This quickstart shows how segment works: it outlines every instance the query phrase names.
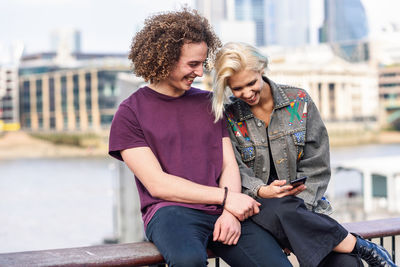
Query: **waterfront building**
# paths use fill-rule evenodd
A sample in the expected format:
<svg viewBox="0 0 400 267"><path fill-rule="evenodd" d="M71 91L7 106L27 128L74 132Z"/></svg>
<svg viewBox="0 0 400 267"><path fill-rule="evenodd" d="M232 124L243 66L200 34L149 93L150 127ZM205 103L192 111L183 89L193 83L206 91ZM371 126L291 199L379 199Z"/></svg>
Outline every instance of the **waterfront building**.
<svg viewBox="0 0 400 267"><path fill-rule="evenodd" d="M20 120L22 128L34 131L76 131L80 132L99 131L104 128L108 128L111 122L117 106L119 92L116 83L118 72L129 72L129 64L125 55L89 54L78 53L72 54L73 58L61 65L56 61L57 53L41 53L24 57L21 62L19 83L20 93Z"/></svg>
<svg viewBox="0 0 400 267"><path fill-rule="evenodd" d="M18 87L18 70L16 66L0 66L0 132L4 130L6 131L11 130L19 130L19 113L18 106L19 108Z"/></svg>
<svg viewBox="0 0 400 267"><path fill-rule="evenodd" d="M400 65L394 65L392 66L384 66L379 68L379 97L383 113L384 118L383 123L383 127L393 127L398 130L400 130Z"/></svg>
<svg viewBox="0 0 400 267"><path fill-rule="evenodd" d="M378 120L379 116L378 79L377 69L366 63L350 63L340 58L334 54L328 45L320 45L287 50L275 47L263 48L264 53L269 56L270 60L269 69L266 74L278 83L292 85L306 89L313 99L326 125L331 136L341 136L346 137L337 139L350 142L360 140L361 141L363 136L370 139L379 128Z"/></svg>
<svg viewBox="0 0 400 267"><path fill-rule="evenodd" d="M0 132L5 131L14 131L20 129L19 118L19 109L18 76L18 64L24 48L22 43L15 43L8 49L0 49L0 71Z"/></svg>

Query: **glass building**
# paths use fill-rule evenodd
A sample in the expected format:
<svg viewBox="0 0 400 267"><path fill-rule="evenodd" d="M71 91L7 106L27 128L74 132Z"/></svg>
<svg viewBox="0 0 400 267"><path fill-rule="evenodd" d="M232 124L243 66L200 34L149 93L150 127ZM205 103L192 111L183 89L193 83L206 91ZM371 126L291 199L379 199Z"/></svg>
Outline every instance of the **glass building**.
<svg viewBox="0 0 400 267"><path fill-rule="evenodd" d="M369 32L367 19L365 10L361 0L325 0L324 3L325 11L323 31L321 36L322 41L330 43L335 53L339 56L349 61L355 62L362 61L367 61L369 58L369 46L367 41L367 37Z"/></svg>
<svg viewBox="0 0 400 267"><path fill-rule="evenodd" d="M264 0L235 0L235 19L239 21L248 20L255 22L256 30L255 29L256 35L256 46L266 46L265 29L265 18L266 20L265 11Z"/></svg>

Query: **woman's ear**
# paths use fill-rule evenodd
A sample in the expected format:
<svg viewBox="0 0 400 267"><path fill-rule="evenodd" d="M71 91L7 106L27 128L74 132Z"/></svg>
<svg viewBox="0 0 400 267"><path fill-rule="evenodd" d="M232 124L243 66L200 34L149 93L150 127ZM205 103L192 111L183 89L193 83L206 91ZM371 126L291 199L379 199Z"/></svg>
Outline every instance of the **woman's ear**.
<svg viewBox="0 0 400 267"><path fill-rule="evenodd" d="M260 73L262 75L264 75L265 71L265 69L262 69Z"/></svg>

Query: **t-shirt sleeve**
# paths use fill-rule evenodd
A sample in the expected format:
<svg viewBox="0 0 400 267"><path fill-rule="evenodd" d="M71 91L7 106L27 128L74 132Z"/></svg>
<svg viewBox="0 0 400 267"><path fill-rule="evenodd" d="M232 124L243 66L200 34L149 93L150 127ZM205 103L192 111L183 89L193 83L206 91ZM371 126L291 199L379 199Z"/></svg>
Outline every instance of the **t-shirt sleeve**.
<svg viewBox="0 0 400 267"><path fill-rule="evenodd" d="M118 109L114 116L111 127L110 131L109 140L109 155L110 155L122 161L122 159L120 151L131 148L138 147L149 147L146 141L141 127L136 115L134 111L126 105L121 104Z"/></svg>

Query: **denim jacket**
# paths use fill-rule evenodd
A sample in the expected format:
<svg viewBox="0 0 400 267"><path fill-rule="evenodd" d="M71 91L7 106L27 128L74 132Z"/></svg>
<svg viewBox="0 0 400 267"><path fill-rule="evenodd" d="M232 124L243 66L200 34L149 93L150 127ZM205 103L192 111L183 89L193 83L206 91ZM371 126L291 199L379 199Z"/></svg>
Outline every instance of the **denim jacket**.
<svg viewBox="0 0 400 267"><path fill-rule="evenodd" d="M279 180L290 181L304 176L308 176L306 183L307 189L296 196L303 199L308 209L321 213L328 214L332 213L332 207L324 195L330 179L330 168L329 141L326 128L314 103L305 90L285 85L278 85L263 76L264 81L268 82L271 88L274 101L274 107L268 129L263 121L255 117L246 103L240 99L232 98L232 103L226 106L225 111L229 124L229 131L241 175L243 192L255 198L259 188L267 183L270 172L270 157L268 145L270 146L273 160Z"/></svg>

